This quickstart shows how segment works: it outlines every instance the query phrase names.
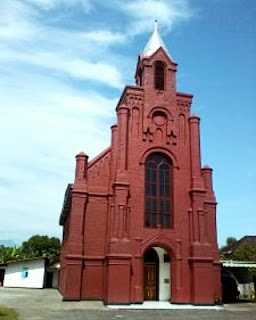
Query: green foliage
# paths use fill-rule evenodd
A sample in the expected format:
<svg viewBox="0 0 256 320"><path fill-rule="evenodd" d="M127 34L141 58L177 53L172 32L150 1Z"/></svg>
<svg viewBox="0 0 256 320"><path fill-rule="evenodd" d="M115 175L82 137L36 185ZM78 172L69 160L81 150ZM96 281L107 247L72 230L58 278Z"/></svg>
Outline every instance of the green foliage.
<svg viewBox="0 0 256 320"><path fill-rule="evenodd" d="M6 263L10 262L30 259L39 258L47 258L52 261L60 254L60 241L58 238L38 235L34 235L26 241L22 243L21 247L0 247L0 263Z"/></svg>
<svg viewBox="0 0 256 320"><path fill-rule="evenodd" d="M55 237L51 237L51 238L47 236L34 235L26 241L22 243L21 250L23 256L27 258L36 258L40 257L47 258L51 260L53 260L59 255L60 251L60 241L59 239Z"/></svg>
<svg viewBox="0 0 256 320"><path fill-rule="evenodd" d="M236 238L232 237L228 237L226 241L226 245L220 249L220 253L222 254L225 259L230 259L238 261L250 261L255 262L256 260L256 246L251 244L243 244L239 245L236 249L232 249L232 246L237 242ZM256 269L254 268L250 268L248 269L253 278L255 278L256 276Z"/></svg>
<svg viewBox="0 0 256 320"><path fill-rule="evenodd" d="M246 261L256 261L256 247L253 246L248 244L246 244L239 246L232 254L232 258L233 260Z"/></svg>
<svg viewBox="0 0 256 320"><path fill-rule="evenodd" d="M251 268L250 267L249 272L253 278L254 279L255 278L256 280L256 268ZM254 295L255 296L255 292ZM255 299L255 297L253 298Z"/></svg>
<svg viewBox="0 0 256 320"><path fill-rule="evenodd" d="M20 259L21 257L21 252L20 248L14 247L0 247L0 263L4 263L16 261Z"/></svg>
<svg viewBox="0 0 256 320"><path fill-rule="evenodd" d="M228 237L226 240L226 244L227 246L231 246L235 244L237 241L238 240L234 237Z"/></svg>
<svg viewBox="0 0 256 320"><path fill-rule="evenodd" d="M18 313L13 309L7 308L3 306L0 306L0 319L3 320L18 320L19 318Z"/></svg>
<svg viewBox="0 0 256 320"><path fill-rule="evenodd" d="M244 261L256 261L256 247L248 244L244 244L237 248L232 254L232 258L233 260ZM250 268L249 271L252 276L252 277L256 277L256 269L254 268Z"/></svg>
<svg viewBox="0 0 256 320"><path fill-rule="evenodd" d="M228 252L233 245L237 242L237 239L234 237L228 237L226 240L226 244L219 249L220 254L224 254Z"/></svg>

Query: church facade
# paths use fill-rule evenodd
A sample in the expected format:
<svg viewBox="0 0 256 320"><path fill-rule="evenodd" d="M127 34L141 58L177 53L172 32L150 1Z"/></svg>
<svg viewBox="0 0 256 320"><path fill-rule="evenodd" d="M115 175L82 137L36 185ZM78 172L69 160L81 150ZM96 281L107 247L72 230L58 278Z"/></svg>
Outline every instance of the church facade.
<svg viewBox="0 0 256 320"><path fill-rule="evenodd" d="M89 162L86 153L81 153L76 156L75 182L67 186L60 222L63 227L63 237L59 288L64 300L101 300L108 304L119 304L142 303L146 300L156 300L182 304L186 303L211 305L221 300L220 266L216 235L216 203L212 183L212 169L208 166L201 167L199 117L190 113L193 95L176 91L176 77L177 65L170 56L155 26L155 30L144 50L139 56L135 76L136 86L126 86L116 107L117 123L111 127L112 133L110 146Z"/></svg>

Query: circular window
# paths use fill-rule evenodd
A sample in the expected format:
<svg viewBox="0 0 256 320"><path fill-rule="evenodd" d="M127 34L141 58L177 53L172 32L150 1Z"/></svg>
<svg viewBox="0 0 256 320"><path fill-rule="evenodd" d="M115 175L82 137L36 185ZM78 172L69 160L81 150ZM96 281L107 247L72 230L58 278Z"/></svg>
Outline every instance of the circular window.
<svg viewBox="0 0 256 320"><path fill-rule="evenodd" d="M154 112L153 119L154 123L158 126L161 126L165 124L166 122L166 115L164 113L160 112L156 112L155 114Z"/></svg>

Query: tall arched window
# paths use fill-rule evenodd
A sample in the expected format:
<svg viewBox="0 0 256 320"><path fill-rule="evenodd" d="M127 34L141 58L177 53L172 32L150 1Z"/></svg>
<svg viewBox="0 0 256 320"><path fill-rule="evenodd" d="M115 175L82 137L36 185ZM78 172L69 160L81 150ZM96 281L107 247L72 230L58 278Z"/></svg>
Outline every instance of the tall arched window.
<svg viewBox="0 0 256 320"><path fill-rule="evenodd" d="M164 155L160 153L153 153L147 157L145 169L145 223L146 227L155 227L159 226L165 228L171 227L171 210L172 206L171 202L172 170L172 166L170 160Z"/></svg>
<svg viewBox="0 0 256 320"><path fill-rule="evenodd" d="M162 62L158 61L160 62L156 62L155 67L155 89L160 90L164 90L165 88L165 68Z"/></svg>

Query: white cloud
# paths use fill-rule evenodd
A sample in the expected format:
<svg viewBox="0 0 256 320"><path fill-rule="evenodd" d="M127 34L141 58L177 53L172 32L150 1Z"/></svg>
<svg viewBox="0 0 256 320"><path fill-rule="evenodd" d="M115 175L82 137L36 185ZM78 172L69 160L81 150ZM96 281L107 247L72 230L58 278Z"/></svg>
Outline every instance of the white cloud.
<svg viewBox="0 0 256 320"><path fill-rule="evenodd" d="M51 69L68 75L75 78L103 83L111 87L120 88L123 86L122 75L118 67L105 61L105 56L108 51L108 46L125 41L125 36L120 33L107 30L97 30L85 32L80 30L72 30L63 28L59 26L50 26L46 24L36 9L27 3L31 3L48 8L63 4L71 6L79 3L85 5L90 3L88 1L46 0L30 0L25 3L15 0L11 1L7 0L4 4L0 2L0 10L2 14L0 33L0 61L6 65L7 63L23 65L27 69L35 66L44 69Z"/></svg>
<svg viewBox="0 0 256 320"><path fill-rule="evenodd" d="M161 23L166 29L185 18L185 9L178 15L179 6L164 0L158 1L110 1L105 3L105 8L100 6L101 1L73 0L0 0L0 94L1 98L0 113L0 147L2 155L0 159L0 215L5 214L5 220L1 217L0 231L1 237L9 238L20 241L35 233L59 234L61 229L57 225L66 184L73 181L74 175L75 154L84 150L92 158L110 144L110 125L116 122L115 115L115 108L127 71L134 67L136 61L127 63L127 54L123 56L120 47L125 51L133 36L145 31L149 32L157 13ZM115 5L116 23L98 21L94 26L94 15L97 8L109 10ZM70 26L72 15L82 5L84 10L78 10L80 15L80 23L75 22ZM101 92L97 94L91 87L95 84L100 84ZM188 1L180 0L185 5Z"/></svg>
<svg viewBox="0 0 256 320"><path fill-rule="evenodd" d="M75 154L84 150L91 158L110 144L110 125L116 120L113 119L117 98L107 98L93 91L75 89L59 80L50 77L30 74L23 74L15 71L16 79L10 74L4 76L0 84L1 96L0 121L0 147L2 155L0 163L0 196L1 200L0 215L4 213L7 219L1 219L0 230L1 238L10 238L18 242L35 233L60 234L60 227L57 227L59 214L61 209L65 188L68 182L72 182L74 177Z"/></svg>
<svg viewBox="0 0 256 320"><path fill-rule="evenodd" d="M134 19L130 27L129 31L130 35L136 35L142 33L147 30L149 30L149 27L153 25L153 20L158 19L161 26L168 30L172 30L173 26L188 19L192 17L193 13L188 0L174 0L170 1L166 0L137 0L135 1L120 2L121 8L127 15Z"/></svg>
<svg viewBox="0 0 256 320"><path fill-rule="evenodd" d="M122 88L123 86L120 72L113 66L103 63L95 63L85 62L80 59L69 61L70 62L65 62L63 66L65 70L75 77L87 79L94 80L105 83L106 85L111 86L115 88Z"/></svg>
<svg viewBox="0 0 256 320"><path fill-rule="evenodd" d="M82 34L81 33L81 37L83 37L88 40L95 42L99 44L103 44L122 43L126 40L126 36L123 34L115 32L111 32L107 30L98 30L96 31L90 32Z"/></svg>
<svg viewBox="0 0 256 320"><path fill-rule="evenodd" d="M65 56L57 51L52 53L48 52L43 52L23 53L18 52L9 50L2 50L0 53L0 61L13 61L17 63L17 61L25 63L29 65L35 65L41 68L50 69L56 70L62 73L66 73L72 77L81 79L86 80L90 80L103 83L108 86L115 88L122 88L123 86L122 76L119 70L114 66L104 62L94 62L83 60L79 58Z"/></svg>
<svg viewBox="0 0 256 320"><path fill-rule="evenodd" d="M37 18L38 16L37 11L30 7L25 5L20 2L15 0L11 1L7 0L5 1L0 1L0 38L2 41L9 40L13 40L22 39L26 40L32 38L35 33L35 28L31 28L31 21L32 17Z"/></svg>
<svg viewBox="0 0 256 320"><path fill-rule="evenodd" d="M92 5L90 0L25 0L25 2L32 4L42 9L47 11L48 10L55 9L53 8L64 6L68 7L72 7L76 5L81 5L85 11L86 12L90 12L91 8L92 10Z"/></svg>
<svg viewBox="0 0 256 320"><path fill-rule="evenodd" d="M55 80L45 76L31 75L24 78L23 74L16 73L16 78L12 80L5 77L6 85L1 85L1 105L9 107L0 108L0 127L2 132L2 136L6 138L1 140L2 151L6 150L11 159L17 160L14 157L17 152L22 154L25 148L27 156L18 162L23 161L28 162L30 157L35 157L37 153L58 153L62 158L66 154L67 148L71 148L73 152L68 154L74 154L80 151L81 148L87 144L83 142L86 137L94 137L96 134L105 139L106 134L102 135L100 126L104 125L107 131L113 116L117 99L107 98L93 91L73 89L65 84L60 80ZM91 149L89 153L95 154L95 152L100 151L97 146L91 144L87 147ZM70 146L66 141L68 135L69 139L74 140ZM17 82L18 86L12 85L13 81ZM83 131L81 136L76 133ZM20 86L25 79L25 85ZM77 151L74 147L80 145ZM20 142L17 145L17 136Z"/></svg>

